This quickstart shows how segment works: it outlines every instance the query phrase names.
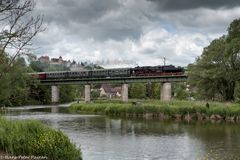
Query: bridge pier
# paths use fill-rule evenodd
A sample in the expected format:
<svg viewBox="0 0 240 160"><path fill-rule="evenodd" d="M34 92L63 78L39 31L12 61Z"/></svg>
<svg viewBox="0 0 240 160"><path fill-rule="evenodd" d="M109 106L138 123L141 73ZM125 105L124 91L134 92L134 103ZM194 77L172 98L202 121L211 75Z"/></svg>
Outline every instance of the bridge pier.
<svg viewBox="0 0 240 160"><path fill-rule="evenodd" d="M59 87L60 86L55 85L51 86L51 98L52 104L58 104L59 102Z"/></svg>
<svg viewBox="0 0 240 160"><path fill-rule="evenodd" d="M122 96L122 101L124 102L128 102L128 84L122 84L122 94L121 92Z"/></svg>
<svg viewBox="0 0 240 160"><path fill-rule="evenodd" d="M90 85L85 85L85 102L87 103L91 101L91 90Z"/></svg>
<svg viewBox="0 0 240 160"><path fill-rule="evenodd" d="M171 99L171 83L167 82L163 82L161 88L161 96L160 94L161 101L170 101Z"/></svg>

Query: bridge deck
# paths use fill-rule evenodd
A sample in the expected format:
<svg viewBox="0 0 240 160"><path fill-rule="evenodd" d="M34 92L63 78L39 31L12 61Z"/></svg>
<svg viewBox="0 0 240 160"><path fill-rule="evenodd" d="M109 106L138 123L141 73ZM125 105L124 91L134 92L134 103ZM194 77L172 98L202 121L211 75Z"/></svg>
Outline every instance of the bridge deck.
<svg viewBox="0 0 240 160"><path fill-rule="evenodd" d="M70 84L94 84L113 83L137 83L156 82L183 82L187 81L187 75L172 75L170 76L155 76L137 77L120 77L102 78L92 78L86 79L88 78L81 79L77 78L73 79L58 79L46 80L42 80L39 82L43 85L47 85Z"/></svg>

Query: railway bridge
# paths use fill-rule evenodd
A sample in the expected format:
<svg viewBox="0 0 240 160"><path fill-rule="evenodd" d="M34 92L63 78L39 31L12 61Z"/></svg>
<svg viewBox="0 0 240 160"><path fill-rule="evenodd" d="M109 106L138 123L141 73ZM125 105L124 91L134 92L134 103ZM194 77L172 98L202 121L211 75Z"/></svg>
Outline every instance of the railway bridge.
<svg viewBox="0 0 240 160"><path fill-rule="evenodd" d="M187 80L187 75L167 75L163 76L148 76L128 77L116 77L96 78L72 78L64 79L60 78L40 80L40 84L43 85L47 85L51 86L51 94L52 94L51 98L53 105L55 102L55 104L59 102L59 85L67 84L84 85L85 85L85 102L90 102L91 100L91 84L106 84L104 83L111 84L122 84L122 101L127 102L128 100L128 84L135 83L147 83L151 82L156 83L161 83L161 91L160 96L161 100L166 101L172 100L171 99L171 83L174 82L186 82Z"/></svg>

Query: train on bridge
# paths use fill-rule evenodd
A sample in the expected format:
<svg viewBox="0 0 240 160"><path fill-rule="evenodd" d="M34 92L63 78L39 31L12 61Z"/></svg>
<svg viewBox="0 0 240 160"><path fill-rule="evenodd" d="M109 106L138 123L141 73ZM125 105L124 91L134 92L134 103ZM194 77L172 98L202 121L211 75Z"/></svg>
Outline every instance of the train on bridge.
<svg viewBox="0 0 240 160"><path fill-rule="evenodd" d="M164 76L169 75L167 76L174 75L183 75L185 70L181 67L176 67L172 65L166 65L164 66L148 66L131 68L127 68L109 69L86 70L80 71L68 71L48 72L41 72L30 74L34 77L40 80L62 79L70 79L89 78L104 78L125 77L135 77L156 76Z"/></svg>

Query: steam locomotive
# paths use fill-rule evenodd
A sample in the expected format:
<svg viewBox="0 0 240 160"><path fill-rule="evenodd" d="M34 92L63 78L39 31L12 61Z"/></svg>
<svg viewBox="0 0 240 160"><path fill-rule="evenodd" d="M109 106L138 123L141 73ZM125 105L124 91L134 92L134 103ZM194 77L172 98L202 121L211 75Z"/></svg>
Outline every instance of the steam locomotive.
<svg viewBox="0 0 240 160"><path fill-rule="evenodd" d="M154 76L175 75L183 75L185 70L181 67L176 67L172 65L167 65L165 66L148 66L131 68L127 68L109 69L86 70L82 71L71 71L51 72L42 72L31 74L34 77L40 80L63 79L67 79L84 78L101 78L122 77L131 77L150 76Z"/></svg>

